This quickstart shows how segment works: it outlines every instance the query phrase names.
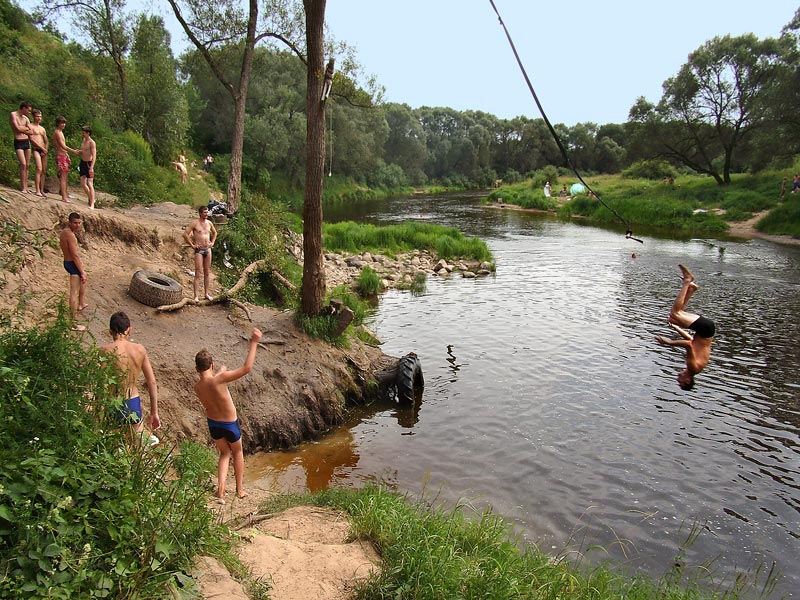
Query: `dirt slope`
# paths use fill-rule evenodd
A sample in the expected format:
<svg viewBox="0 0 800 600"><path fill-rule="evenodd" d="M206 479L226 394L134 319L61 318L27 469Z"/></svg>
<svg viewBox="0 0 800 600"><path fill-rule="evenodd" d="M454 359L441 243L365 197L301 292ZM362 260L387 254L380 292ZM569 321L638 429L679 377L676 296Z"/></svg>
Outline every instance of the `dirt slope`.
<svg viewBox="0 0 800 600"><path fill-rule="evenodd" d="M0 186L0 220L15 222L56 240L59 225L73 209L83 214L84 228L78 242L88 277L87 299L89 306L81 317L88 329L83 340L104 343L108 340L108 318L116 310L124 310L132 319L132 339L147 347L159 386L160 415L163 427L158 436L173 439L190 437L207 442L207 430L201 408L192 391L195 352L205 347L214 355L216 364L236 367L244 360L250 330L254 325L263 330L265 345L259 351L253 372L230 388L239 411L246 452L293 445L322 433L342 415L346 396L359 396L370 373L392 359L370 346L355 346L345 352L308 337L295 327L291 313L251 306L252 324L240 308L220 306L188 307L173 313L160 313L132 299L126 291L136 269L156 270L177 280L189 296L192 288L191 257L182 243L182 230L196 215L190 207L166 203L148 208L100 208L91 212L78 197L71 205L58 201L54 195L43 199ZM0 309L14 309L22 296L26 301L19 314L32 323L53 313L52 302L68 290L68 279L59 249L47 247L42 258L29 251L25 265L18 274L6 273L6 285L0 292ZM108 199L100 195L98 205L108 205Z"/></svg>

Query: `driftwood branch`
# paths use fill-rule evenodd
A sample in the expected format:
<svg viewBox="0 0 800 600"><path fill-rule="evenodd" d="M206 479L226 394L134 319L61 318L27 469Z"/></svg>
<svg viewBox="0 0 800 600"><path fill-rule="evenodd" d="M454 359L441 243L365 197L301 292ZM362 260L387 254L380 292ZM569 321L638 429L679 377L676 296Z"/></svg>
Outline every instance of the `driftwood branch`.
<svg viewBox="0 0 800 600"><path fill-rule="evenodd" d="M277 513L268 513L260 515L251 514L244 518L242 522L231 528L237 531L274 517Z"/></svg>
<svg viewBox="0 0 800 600"><path fill-rule="evenodd" d="M246 313L248 320L252 322L252 317L248 308L241 302L232 298L246 283L250 275L260 267L267 263L266 258L252 263L245 268L236 284L228 290L211 300L202 299L197 301L188 298L184 298L180 301L174 304L160 306L155 309L159 312L170 312L178 310L187 305L204 306L224 302L229 302L240 308ZM293 291L297 289L295 285L281 275L278 271L273 269L270 274L278 281L287 288Z"/></svg>

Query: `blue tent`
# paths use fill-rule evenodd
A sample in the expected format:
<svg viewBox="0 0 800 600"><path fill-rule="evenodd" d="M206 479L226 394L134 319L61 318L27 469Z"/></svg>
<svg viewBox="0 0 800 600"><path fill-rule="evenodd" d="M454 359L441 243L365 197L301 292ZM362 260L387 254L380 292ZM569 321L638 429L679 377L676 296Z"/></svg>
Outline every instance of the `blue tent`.
<svg viewBox="0 0 800 600"><path fill-rule="evenodd" d="M582 184L578 183L574 183L570 188L569 193L570 191L570 195L578 195L586 193L586 189Z"/></svg>

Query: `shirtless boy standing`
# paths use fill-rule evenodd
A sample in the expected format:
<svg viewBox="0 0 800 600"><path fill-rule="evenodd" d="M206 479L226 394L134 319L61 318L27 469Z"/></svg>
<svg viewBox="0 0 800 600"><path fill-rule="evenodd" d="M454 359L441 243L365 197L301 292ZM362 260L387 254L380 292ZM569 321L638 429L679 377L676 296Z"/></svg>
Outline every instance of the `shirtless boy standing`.
<svg viewBox="0 0 800 600"><path fill-rule="evenodd" d="M145 381L150 399L150 429L155 430L159 429L161 424L158 412L157 385L151 364L146 349L141 344L130 342L131 326L129 317L123 312L116 312L111 317L109 327L113 342L101 347L102 351L112 354L124 376L125 402L118 414L119 420L130 424L133 432L140 434L143 430L144 426L140 395L137 384L140 375L144 373ZM154 436L150 436L150 444L158 443L158 439Z"/></svg>
<svg viewBox="0 0 800 600"><path fill-rule="evenodd" d="M87 195L89 207L90 210L94 210L95 204L95 192L93 184L94 174L94 168L96 161L96 143L91 137L92 132L91 128L87 126L82 126L82 135L83 137L80 150L80 161L79 165L80 179L81 186Z"/></svg>
<svg viewBox="0 0 800 600"><path fill-rule="evenodd" d="M707 366L710 356L711 345L716 332L714 322L707 318L684 311L685 307L691 297L699 287L694 281L694 275L682 263L679 267L682 273L682 286L673 304L668 320L671 327L680 334L683 339L677 340L667 339L661 336L656 336L657 341L663 345L681 347L686 350L686 368L678 376L678 381L681 388L685 390L691 390L694 385L694 376L699 373ZM695 334L688 333L685 328L693 330Z"/></svg>
<svg viewBox="0 0 800 600"><path fill-rule="evenodd" d="M237 369L229 371L223 365L215 375L212 355L205 349L197 353L195 360L200 379L195 385L194 389L205 410L210 434L219 450L217 499L224 505L225 488L231 454L233 458L237 498L243 498L248 495L243 488L243 479L244 463L240 429L236 410L227 385L249 373L252 369L256 355L258 343L262 336L260 329L254 328L251 335L248 353L243 365Z"/></svg>
<svg viewBox="0 0 800 600"><path fill-rule="evenodd" d="M79 311L83 310L87 305L84 300L87 277L78 252L77 239L75 233L81 228L81 215L72 211L68 218L68 224L62 228L59 238L60 247L63 254L63 265L69 276L69 303L72 320L76 319ZM77 325L72 328L77 331L85 331L85 326Z"/></svg>
<svg viewBox="0 0 800 600"><path fill-rule="evenodd" d="M210 293L210 281L211 251L217 236L217 232L212 222L208 220L208 206L201 206L198 210L199 218L188 225L183 234L184 239L194 250L195 273L194 280L194 301L197 302L199 298L199 287L201 275L201 269L204 283L205 299L212 300Z"/></svg>
<svg viewBox="0 0 800 600"><path fill-rule="evenodd" d="M67 146L63 132L66 125L66 119L62 116L57 116L55 120L56 125L56 129L53 136L53 144L55 147L55 155L57 166L57 172L60 184L60 191L62 201L69 203L68 190L68 177L71 160L70 162L69 153L79 154L79 150L73 149Z"/></svg>
<svg viewBox="0 0 800 600"><path fill-rule="evenodd" d="M42 117L42 112L38 109L33 109L32 114L34 121L31 127L32 132L29 136L32 148L32 155L34 159L35 167L35 182L36 195L42 197L46 197L45 190L45 183L47 163L47 157L49 149L49 142L45 128L41 125Z"/></svg>
<svg viewBox="0 0 800 600"><path fill-rule="evenodd" d="M18 110L10 112L10 122L11 128L14 134L14 146L20 167L21 192L28 193L28 183L30 156L30 140L28 136L32 133L31 125L28 116L33 108L29 102L22 102Z"/></svg>

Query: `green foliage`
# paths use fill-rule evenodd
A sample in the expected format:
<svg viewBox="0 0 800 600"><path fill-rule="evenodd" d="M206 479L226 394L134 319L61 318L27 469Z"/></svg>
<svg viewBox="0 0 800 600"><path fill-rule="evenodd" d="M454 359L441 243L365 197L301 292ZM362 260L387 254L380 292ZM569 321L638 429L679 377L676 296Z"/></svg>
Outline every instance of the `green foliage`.
<svg viewBox="0 0 800 600"><path fill-rule="evenodd" d="M208 465L191 465L191 456L186 454L179 479L172 478L172 451L165 447L143 447L134 441L128 448L111 414L123 401L111 395L119 376L114 365L94 347L85 348L71 336L63 305L54 324L34 329L10 325L0 333L0 435L5 440L0 450L0 570L5 574L0 583L0 598L162 598L170 588L192 584L185 573L199 551L217 552L227 536L205 505Z"/></svg>
<svg viewBox="0 0 800 600"><path fill-rule="evenodd" d="M629 167L622 171L622 176L631 179L639 179L660 180L664 178L677 177L677 170L668 162L664 160L654 159L650 160L641 160L634 163Z"/></svg>
<svg viewBox="0 0 800 600"><path fill-rule="evenodd" d="M336 315L325 314L316 316L307 316L298 311L295 316L301 329L312 337L324 340L337 347L349 347L349 336L359 336L359 327L372 309L370 305L345 285L341 285L334 288L326 294L326 303L335 298L341 300L343 304L353 312L353 320L344 333L339 336L335 335L338 326Z"/></svg>
<svg viewBox="0 0 800 600"><path fill-rule="evenodd" d="M520 598L594 600L625 598L629 600L650 600L655 597L675 600L698 600L724 597L734 599L743 585L726 594L704 591L715 587L705 570L697 570L698 576L686 575L679 564L659 581L640 575L627 576L609 565L588 566L562 557L555 559L531 547L520 548L519 542L512 537L509 525L490 510L479 512L463 504L451 511L435 507L426 502L413 502L382 487L371 485L361 489L331 489L315 494L277 496L262 506L262 510L272 513L299 504L309 504L343 510L352 522L351 537L370 541L375 545L382 559L382 570L360 586L355 593L355 598L404 598L437 599L466 598L516 599Z"/></svg>
<svg viewBox="0 0 800 600"><path fill-rule="evenodd" d="M40 232L27 230L19 223L4 220L0 226L0 290L6 284L6 273L16 273L28 263L34 255L43 258L43 249L47 246L56 247L55 239ZM0 202L5 202L1 198Z"/></svg>
<svg viewBox="0 0 800 600"><path fill-rule="evenodd" d="M795 195L787 194L787 200L781 205L776 208L757 223L756 228L765 233L776 235L789 235L796 238L800 238L800 199Z"/></svg>
<svg viewBox="0 0 800 600"><path fill-rule="evenodd" d="M360 294L364 297L374 296L384 289L382 282L378 274L370 266L366 266L361 269L357 281L356 286Z"/></svg>
<svg viewBox="0 0 800 600"><path fill-rule="evenodd" d="M238 280L243 270L252 263L263 259L267 262L260 270L263 276L251 276L240 296L248 300L263 304L273 304L273 296L268 289L275 284L268 275L273 270L277 270L291 281L299 283L302 275L295 263L289 259L285 251L283 230L293 218L281 205L270 201L267 197L260 194L244 194L239 210L236 215L223 226L218 227L219 234L216 246L224 250L215 254L213 259L219 268L220 280L226 288L232 287ZM226 251L233 268L229 269L222 264Z"/></svg>
<svg viewBox="0 0 800 600"><path fill-rule="evenodd" d="M485 242L477 238L468 238L457 229L429 223L407 222L399 225L379 226L348 221L334 224L323 224L323 245L326 249L336 252L362 252L367 250L380 253L396 254L416 249L424 249L436 253L439 258L449 259L459 257L480 260L491 260L491 254Z"/></svg>

